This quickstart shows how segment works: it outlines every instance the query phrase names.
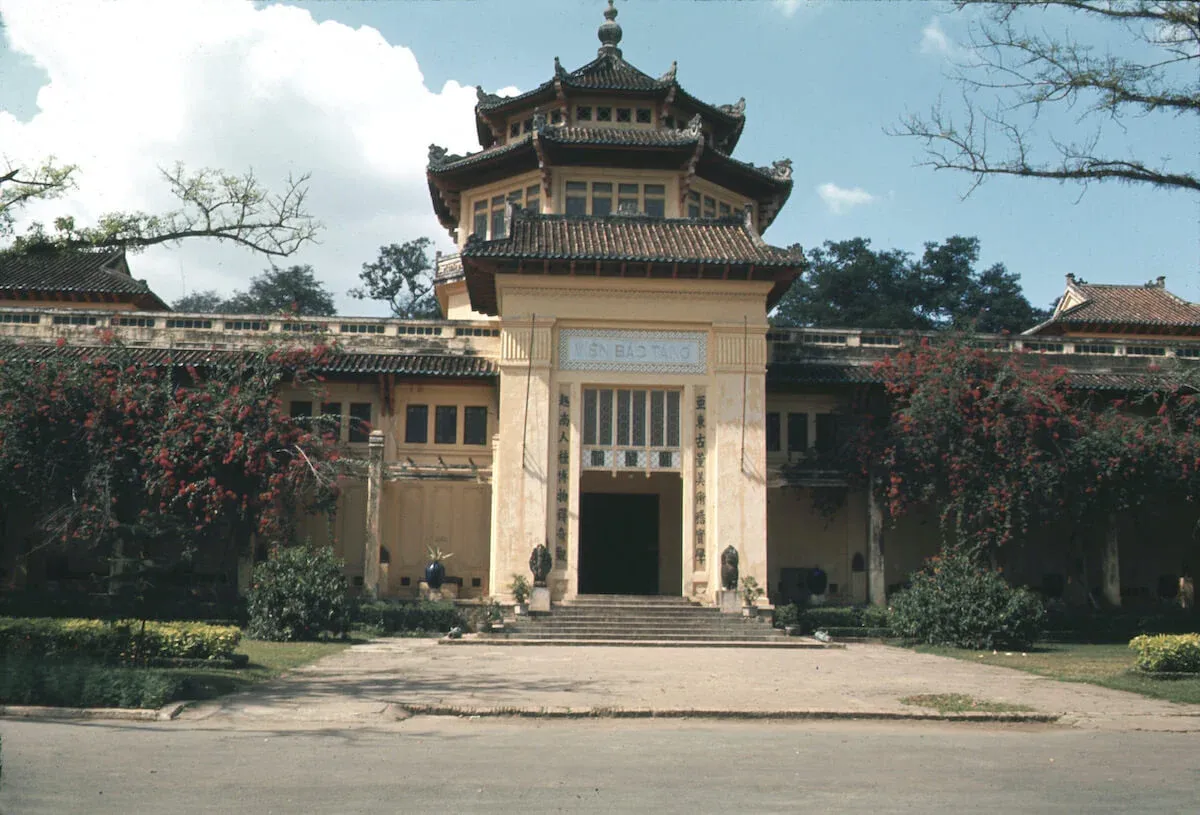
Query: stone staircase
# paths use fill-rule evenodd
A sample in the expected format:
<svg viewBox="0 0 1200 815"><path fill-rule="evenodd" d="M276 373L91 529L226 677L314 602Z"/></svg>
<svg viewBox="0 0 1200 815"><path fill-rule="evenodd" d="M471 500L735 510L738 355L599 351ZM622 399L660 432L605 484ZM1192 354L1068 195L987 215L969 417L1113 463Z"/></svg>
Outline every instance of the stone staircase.
<svg viewBox="0 0 1200 815"><path fill-rule="evenodd" d="M822 647L815 640L787 636L781 631L771 627L769 614L754 618L722 613L716 608L698 605L683 597L615 595L581 595L570 601L555 605L550 614L524 615L507 622L503 633L494 633L483 637L490 642L513 644L619 644L778 647Z"/></svg>

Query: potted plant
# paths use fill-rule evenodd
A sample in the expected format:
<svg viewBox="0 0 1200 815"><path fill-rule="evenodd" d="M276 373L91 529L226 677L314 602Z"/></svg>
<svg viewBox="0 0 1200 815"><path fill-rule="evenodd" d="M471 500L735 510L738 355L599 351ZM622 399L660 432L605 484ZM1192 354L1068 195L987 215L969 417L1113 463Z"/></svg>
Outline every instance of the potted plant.
<svg viewBox="0 0 1200 815"><path fill-rule="evenodd" d="M530 594L530 587L528 579L520 574L513 574L509 589L514 598L515 604L514 613L519 615L527 612L526 603Z"/></svg>
<svg viewBox="0 0 1200 815"><path fill-rule="evenodd" d="M425 581L430 590L439 590L445 581L445 568L442 562L453 556L453 554L443 552L440 548L433 546L427 546L429 561L425 570Z"/></svg>
<svg viewBox="0 0 1200 815"><path fill-rule="evenodd" d="M742 577L741 586L741 594L743 601L743 616L750 617L756 616L757 612L756 601L765 594L764 590L759 585L753 576Z"/></svg>

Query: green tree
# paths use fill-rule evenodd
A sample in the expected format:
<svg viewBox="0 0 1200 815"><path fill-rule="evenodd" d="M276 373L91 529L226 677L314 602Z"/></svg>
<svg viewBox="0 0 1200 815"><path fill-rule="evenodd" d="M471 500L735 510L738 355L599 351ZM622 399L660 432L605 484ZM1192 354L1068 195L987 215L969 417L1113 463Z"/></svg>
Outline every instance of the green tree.
<svg viewBox="0 0 1200 815"><path fill-rule="evenodd" d="M1194 134L1200 112L1200 1L1186 0L956 0L954 6L966 15L976 11L966 59L960 60L954 79L963 91L963 108L956 111L938 102L927 115L907 115L893 133L920 139L926 147L925 166L967 172L974 180L967 194L993 174L1085 184L1111 181L1149 185L1162 189L1200 192L1194 155L1152 155L1127 132L1123 121L1142 117L1160 128Z"/></svg>
<svg viewBox="0 0 1200 815"><path fill-rule="evenodd" d="M21 251L29 247L90 248L121 248L131 252L161 244L176 244L185 239L206 238L242 246L269 256L289 256L314 239L321 226L306 209L308 175L289 177L280 193L264 188L251 171L239 176L213 169L188 170L181 164L159 171L179 206L162 213L114 212L102 215L93 226L79 226L72 217L58 217L49 229L37 222L18 235L16 228L18 214L31 202L60 199L76 188L78 168L49 158L35 168L9 164L0 171L0 241L9 241L8 251Z"/></svg>
<svg viewBox="0 0 1200 815"><path fill-rule="evenodd" d="M214 290L204 290L185 295L173 302L171 306L175 311L197 313L224 313L223 305L227 300Z"/></svg>
<svg viewBox="0 0 1200 815"><path fill-rule="evenodd" d="M309 316L333 316L337 313L332 294L315 277L313 269L310 265L295 265L285 268L271 268L253 278L247 292L236 292L221 308L223 312L264 314L285 313Z"/></svg>
<svg viewBox="0 0 1200 815"><path fill-rule="evenodd" d="M360 277L364 285L350 290L349 295L357 299L375 299L387 303L394 317L410 319L435 318L440 316L440 309L434 293L432 264L429 255L430 239L422 237L399 244L381 245L378 258L372 262L363 264Z"/></svg>
<svg viewBox="0 0 1200 815"><path fill-rule="evenodd" d="M859 327L924 330L959 328L988 332L1019 331L1038 323L1047 313L1032 307L1022 294L1017 276L998 264L978 272L979 239L953 236L940 243L927 243L920 259L900 250L874 251L865 237L825 244L807 252L808 269L786 294L773 317L774 324L821 327Z"/></svg>
<svg viewBox="0 0 1200 815"><path fill-rule="evenodd" d="M194 292L178 299L171 305L176 311L205 313L276 314L282 313L300 316L335 316L336 312L333 296L315 276L311 265L296 265L285 268L273 267L252 279L247 291L236 291L226 299L214 290Z"/></svg>

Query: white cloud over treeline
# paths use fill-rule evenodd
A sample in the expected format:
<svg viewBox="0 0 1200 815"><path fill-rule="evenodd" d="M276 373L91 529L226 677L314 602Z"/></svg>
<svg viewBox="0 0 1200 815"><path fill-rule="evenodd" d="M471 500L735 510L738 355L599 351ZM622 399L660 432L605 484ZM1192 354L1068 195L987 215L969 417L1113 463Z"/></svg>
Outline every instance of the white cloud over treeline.
<svg viewBox="0 0 1200 815"><path fill-rule="evenodd" d="M388 43L376 29L315 21L305 9L273 5L262 7L244 0L37 0L0 0L7 46L30 57L49 77L38 91L35 115L25 122L0 109L0 155L14 162L35 162L49 155L80 167L79 189L67 198L30 207L28 216L46 222L68 213L84 224L111 210L161 211L173 204L157 170L181 161L191 168L215 167L239 174L251 169L269 187L280 190L289 174L312 173L308 208L325 226L320 243L278 263L311 263L345 309L378 313L379 307L346 299L362 263L374 259L380 245L427 235L448 246L447 236L433 217L424 172L431 141L461 153L473 149L475 89L450 81L437 90L428 88L411 49ZM168 301L180 296L184 279L189 290L244 288L248 278L270 264L267 259L232 247L196 240L178 247L152 249L131 259L132 269Z"/></svg>

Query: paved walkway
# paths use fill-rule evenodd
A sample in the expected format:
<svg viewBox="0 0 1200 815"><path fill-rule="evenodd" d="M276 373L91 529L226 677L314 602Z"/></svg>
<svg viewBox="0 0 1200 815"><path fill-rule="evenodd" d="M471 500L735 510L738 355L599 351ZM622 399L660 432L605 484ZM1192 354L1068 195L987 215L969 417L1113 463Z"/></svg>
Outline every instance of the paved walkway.
<svg viewBox="0 0 1200 815"><path fill-rule="evenodd" d="M189 707L179 718L232 726L270 721L368 723L406 717L405 706L470 709L575 710L611 708L665 711L700 710L755 714L772 711L818 711L838 714L911 713L919 710L899 703L901 697L925 693L963 693L979 699L1024 705L1078 727L1121 730L1200 731L1200 706L1184 706L1079 683L1066 683L1018 671L879 645L853 644L843 649L799 650L673 648L445 646L430 640L382 639L358 645L249 691Z"/></svg>

